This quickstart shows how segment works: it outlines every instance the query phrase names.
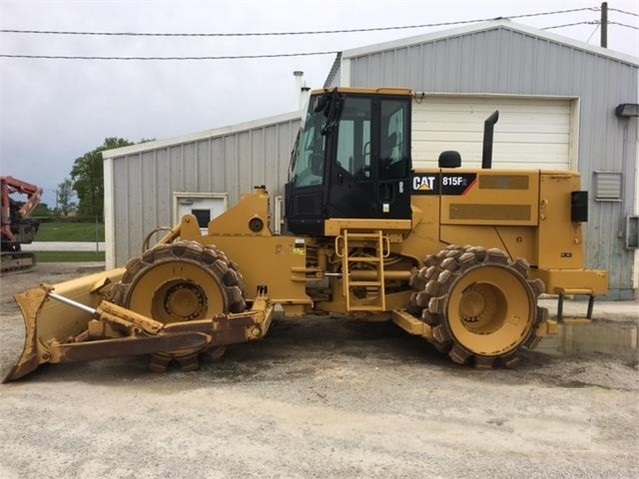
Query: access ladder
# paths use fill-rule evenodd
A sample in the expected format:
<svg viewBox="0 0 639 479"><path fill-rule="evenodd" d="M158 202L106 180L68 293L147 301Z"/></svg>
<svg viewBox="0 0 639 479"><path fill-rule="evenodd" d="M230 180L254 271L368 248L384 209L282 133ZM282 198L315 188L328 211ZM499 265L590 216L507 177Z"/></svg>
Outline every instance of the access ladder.
<svg viewBox="0 0 639 479"><path fill-rule="evenodd" d="M384 271L384 258L389 255L390 250L388 237L384 235L380 229L373 232L350 232L344 228L343 234L336 238L336 244L341 239L344 249L336 248L337 255L342 257L342 272L343 292L346 303L346 310L350 312L379 312L386 311ZM351 280L351 271L359 265L364 268L371 265L375 265L376 277L372 280ZM357 250L351 248L354 241L359 245L375 247L375 256L355 254ZM372 292L374 298L368 298L365 305L354 294L354 288L366 288L367 293Z"/></svg>

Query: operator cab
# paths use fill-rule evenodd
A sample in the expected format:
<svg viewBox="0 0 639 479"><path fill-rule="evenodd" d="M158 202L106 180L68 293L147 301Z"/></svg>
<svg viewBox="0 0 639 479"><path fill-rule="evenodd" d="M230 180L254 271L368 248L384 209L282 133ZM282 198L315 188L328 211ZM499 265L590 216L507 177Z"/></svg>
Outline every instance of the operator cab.
<svg viewBox="0 0 639 479"><path fill-rule="evenodd" d="M411 169L410 147L411 143L411 90L395 89L363 90L336 89L313 92L304 124L298 135L292 154L286 191L286 220L289 231L301 235L324 235L324 220L335 218L371 219L411 219L410 181Z"/></svg>

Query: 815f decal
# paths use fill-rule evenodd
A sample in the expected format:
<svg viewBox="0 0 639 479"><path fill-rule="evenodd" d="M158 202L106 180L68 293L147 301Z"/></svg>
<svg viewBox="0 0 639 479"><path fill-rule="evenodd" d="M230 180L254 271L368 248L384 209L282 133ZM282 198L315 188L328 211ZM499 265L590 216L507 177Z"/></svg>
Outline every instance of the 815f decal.
<svg viewBox="0 0 639 479"><path fill-rule="evenodd" d="M413 176L412 183L412 194L421 195L444 195L448 196L463 195L470 191L477 182L477 173L445 173L423 174L417 173Z"/></svg>

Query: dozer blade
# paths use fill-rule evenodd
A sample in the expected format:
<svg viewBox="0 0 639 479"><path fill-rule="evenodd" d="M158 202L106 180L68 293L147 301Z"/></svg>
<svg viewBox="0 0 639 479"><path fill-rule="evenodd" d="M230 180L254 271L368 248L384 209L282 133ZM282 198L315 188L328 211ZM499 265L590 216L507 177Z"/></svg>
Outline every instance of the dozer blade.
<svg viewBox="0 0 639 479"><path fill-rule="evenodd" d="M105 295L108 285L119 280L125 269L120 269L73 280L53 286L45 285L15 296L24 317L26 335L24 349L20 357L3 382L19 379L38 368L40 364L84 361L122 356L161 353L178 355L184 351L203 352L212 348L254 340L262 338L268 330L273 316L273 306L265 295L266 288L259 289L251 309L240 313L221 313L205 319L166 324L107 301Z"/></svg>
<svg viewBox="0 0 639 479"><path fill-rule="evenodd" d="M51 356L51 344L64 343L77 336L87 329L88 322L93 318L92 314L49 299L47 293L52 290L61 295L93 308L97 307L104 297L100 294L108 284L118 281L124 272L124 267L75 279L54 285L44 285L14 296L22 312L25 329L25 342L21 356L2 382L17 379L35 370L40 364L52 362L60 362Z"/></svg>

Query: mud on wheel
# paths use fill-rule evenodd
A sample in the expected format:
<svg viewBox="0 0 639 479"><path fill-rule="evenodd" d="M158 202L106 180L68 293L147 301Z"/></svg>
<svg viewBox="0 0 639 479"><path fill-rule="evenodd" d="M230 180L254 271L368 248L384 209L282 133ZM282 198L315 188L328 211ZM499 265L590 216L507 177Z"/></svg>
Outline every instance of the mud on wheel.
<svg viewBox="0 0 639 479"><path fill-rule="evenodd" d="M415 291L410 298L409 311L433 327L433 344L440 351L448 354L456 362L461 364L472 360L477 368L491 368L497 363L512 367L518 360L522 348L533 349L538 345L547 317L547 311L537 306L537 298L544 290L543 281L529 278L529 264L524 260L509 261L507 254L500 250L471 246L460 247L452 245L447 248L426 258L424 267L412 276L410 282Z"/></svg>
<svg viewBox="0 0 639 479"><path fill-rule="evenodd" d="M221 313L236 313L246 310L246 304L243 292L243 279L236 264L228 259L225 254L214 246L201 244L193 241L177 241L172 243L158 245L148 250L140 257L130 260L121 281L115 285L110 295L110 301L164 323L169 323L202 319ZM184 350L157 354L152 357L152 368L159 371L164 370L172 359L176 359L184 369L197 369L197 354L203 351ZM210 351L214 355L220 355L219 351Z"/></svg>

